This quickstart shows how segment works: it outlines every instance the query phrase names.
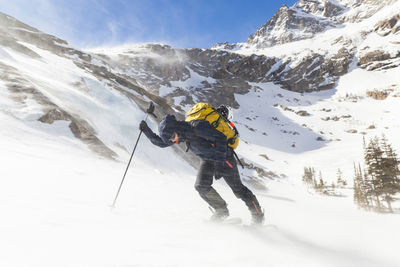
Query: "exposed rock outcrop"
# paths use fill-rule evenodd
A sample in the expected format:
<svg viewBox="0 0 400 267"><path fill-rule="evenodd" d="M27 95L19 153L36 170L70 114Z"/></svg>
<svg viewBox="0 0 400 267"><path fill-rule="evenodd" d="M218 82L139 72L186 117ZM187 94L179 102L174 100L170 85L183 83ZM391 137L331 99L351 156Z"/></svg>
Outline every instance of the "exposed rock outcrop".
<svg viewBox="0 0 400 267"><path fill-rule="evenodd" d="M400 58L400 50L397 54L393 54L380 50L373 50L375 51L368 52L363 55L359 58L359 65L363 68L372 71L378 69L387 69L396 67L400 65L400 62L395 62L392 60Z"/></svg>
<svg viewBox="0 0 400 267"><path fill-rule="evenodd" d="M95 131L88 122L76 115L70 114L58 106L36 88L34 84L31 83L19 74L17 70L10 66L0 63L0 78L5 84L10 93L10 98L23 106L26 105L26 102L31 99L40 105L44 114L38 120L44 123L52 124L55 121L62 120L70 122L69 127L76 138L82 140L93 151L106 158L114 159L117 155L117 154L106 146L96 135Z"/></svg>
<svg viewBox="0 0 400 267"><path fill-rule="evenodd" d="M386 36L390 34L395 34L399 32L400 30L400 14L398 14L386 20L384 20L376 24L374 31L378 33L381 36Z"/></svg>

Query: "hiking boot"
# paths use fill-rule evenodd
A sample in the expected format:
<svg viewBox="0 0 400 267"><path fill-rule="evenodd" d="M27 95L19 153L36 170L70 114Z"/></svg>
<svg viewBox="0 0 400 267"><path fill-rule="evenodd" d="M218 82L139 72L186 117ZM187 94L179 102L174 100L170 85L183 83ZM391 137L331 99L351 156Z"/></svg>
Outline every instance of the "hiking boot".
<svg viewBox="0 0 400 267"><path fill-rule="evenodd" d="M229 210L225 207L223 208L219 208L215 210L213 214L210 218L211 221L218 222L222 221L228 217L229 215Z"/></svg>
<svg viewBox="0 0 400 267"><path fill-rule="evenodd" d="M262 209L257 200L253 200L252 202L251 200L251 204L249 208L252 216L252 223L255 224L259 225L263 224L265 219L263 210Z"/></svg>
<svg viewBox="0 0 400 267"><path fill-rule="evenodd" d="M256 225L260 225L264 223L265 219L264 213L260 211L258 212L252 212L252 224Z"/></svg>

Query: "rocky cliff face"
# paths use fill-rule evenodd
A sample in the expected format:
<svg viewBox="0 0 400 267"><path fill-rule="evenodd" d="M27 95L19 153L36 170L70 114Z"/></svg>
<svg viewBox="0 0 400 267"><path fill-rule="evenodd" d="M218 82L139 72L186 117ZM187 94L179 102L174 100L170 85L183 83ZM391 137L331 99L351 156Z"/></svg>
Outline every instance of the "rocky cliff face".
<svg viewBox="0 0 400 267"><path fill-rule="evenodd" d="M359 22L372 16L382 8L395 2L395 0L384 0L380 1L374 0L341 0L337 1L329 0L301 0L291 7L285 5L280 8L273 17L269 20L253 34L249 37L246 43L260 48L270 47L278 44L282 44L314 37L317 34L332 28L338 27L342 24L348 22L352 23Z"/></svg>
<svg viewBox="0 0 400 267"><path fill-rule="evenodd" d="M251 34L246 43L261 48L270 47L276 45L305 39L313 37L317 33L322 32L337 25L337 22L333 19L335 14L339 14L344 11L344 6L336 5L330 2L310 1L302 0L292 7L282 6L272 18L252 35Z"/></svg>
<svg viewBox="0 0 400 267"><path fill-rule="evenodd" d="M338 16L337 17L338 22L343 23L345 22L354 23L360 22L366 19L371 17L384 7L389 6L396 2L398 0L338 0L337 2L341 4L346 7L346 12Z"/></svg>
<svg viewBox="0 0 400 267"><path fill-rule="evenodd" d="M182 110L182 106L191 105L199 101L207 101L215 105L226 103L238 109L234 94L246 94L251 87L248 83L259 82L273 82L288 90L299 92L308 92L333 88L338 78L347 71L352 61L354 50L343 48L333 55L324 55L313 53L301 58L294 55L287 58L268 57L263 55L251 55L247 56L226 51L205 49L191 49L175 50L166 45L154 45L148 44L140 47L141 53L132 53L129 49L111 57L100 53L96 56L103 58L108 66L118 66L111 68L113 72L123 72L140 85L146 88L152 93L162 96L169 104L178 110Z"/></svg>

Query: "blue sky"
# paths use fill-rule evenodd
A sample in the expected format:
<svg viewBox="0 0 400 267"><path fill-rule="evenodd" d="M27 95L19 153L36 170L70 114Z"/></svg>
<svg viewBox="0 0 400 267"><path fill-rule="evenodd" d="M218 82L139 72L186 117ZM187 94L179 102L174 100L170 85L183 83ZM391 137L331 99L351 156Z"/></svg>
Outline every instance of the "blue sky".
<svg viewBox="0 0 400 267"><path fill-rule="evenodd" d="M167 43L177 48L208 48L218 42L243 42L262 25L284 4L290 6L294 4L296 0L183 0L30 0L0 0L0 11L16 18L43 31L57 36L68 41L73 46L83 48L143 42L160 42Z"/></svg>

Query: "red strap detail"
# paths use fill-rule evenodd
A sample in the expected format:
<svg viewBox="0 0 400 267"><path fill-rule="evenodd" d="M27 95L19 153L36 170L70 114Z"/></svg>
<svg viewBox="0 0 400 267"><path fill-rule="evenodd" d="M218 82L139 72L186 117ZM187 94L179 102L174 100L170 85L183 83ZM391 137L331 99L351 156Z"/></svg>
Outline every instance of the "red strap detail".
<svg viewBox="0 0 400 267"><path fill-rule="evenodd" d="M253 204L257 212L257 213L261 214L260 213L254 201L252 201Z"/></svg>
<svg viewBox="0 0 400 267"><path fill-rule="evenodd" d="M230 163L229 161L225 161L226 164L227 162L227 164L230 168L234 168L233 167Z"/></svg>

